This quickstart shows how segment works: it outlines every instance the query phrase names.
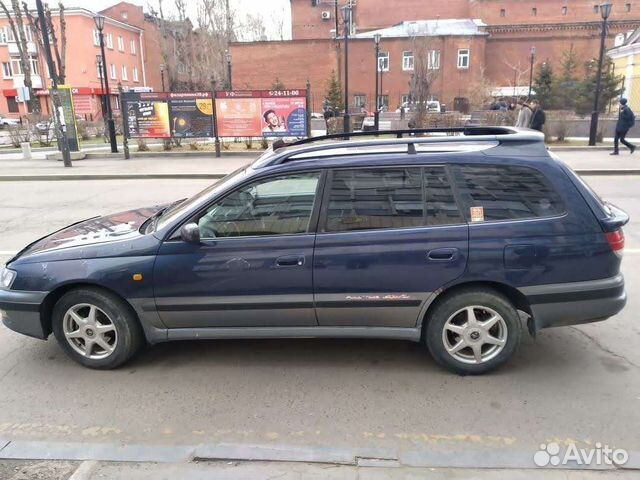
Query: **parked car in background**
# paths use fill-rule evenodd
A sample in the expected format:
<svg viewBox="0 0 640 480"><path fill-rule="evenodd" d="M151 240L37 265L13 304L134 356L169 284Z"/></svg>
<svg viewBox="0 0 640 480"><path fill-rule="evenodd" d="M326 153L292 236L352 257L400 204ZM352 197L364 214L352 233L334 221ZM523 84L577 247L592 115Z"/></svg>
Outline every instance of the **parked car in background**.
<svg viewBox="0 0 640 480"><path fill-rule="evenodd" d="M7 128L8 126L15 125L20 125L21 123L20 119L17 119L8 117L0 116L0 128Z"/></svg>
<svg viewBox="0 0 640 480"><path fill-rule="evenodd" d="M190 199L81 221L29 244L8 262L0 277L0 308L4 324L14 331L45 340L52 332L64 351L76 361L90 368L114 368L128 361L144 344L177 340L290 337L356 337L406 340L421 343L439 364L458 374L484 374L506 363L517 351L525 319L530 334L541 329L599 321L619 313L627 301L621 267L627 213L603 201L566 165L546 149L542 133L504 127L474 128L380 132L380 138L361 138L369 133L313 138L289 144L277 142L249 167L243 167Z"/></svg>

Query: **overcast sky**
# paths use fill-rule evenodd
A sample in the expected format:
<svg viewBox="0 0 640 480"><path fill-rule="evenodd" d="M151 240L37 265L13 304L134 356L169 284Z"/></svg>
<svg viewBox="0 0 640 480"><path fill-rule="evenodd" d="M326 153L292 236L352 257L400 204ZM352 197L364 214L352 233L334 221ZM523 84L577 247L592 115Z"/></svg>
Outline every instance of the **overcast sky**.
<svg viewBox="0 0 640 480"><path fill-rule="evenodd" d="M236 10L239 18L248 13L259 14L262 16L267 27L268 34L273 34L274 25L272 21L273 15L280 15L283 11L285 15L285 38L289 38L290 33L290 0L230 0L231 7ZM106 8L119 2L119 0L91 0L90 2L86 0L62 0L66 7L79 6L97 11ZM149 5L157 9L157 0L126 0L131 3L143 6L147 11ZM165 9L165 15L170 15L172 10L170 7L174 5L174 0L163 0L163 9ZM196 14L194 5L190 15L194 21ZM186 0L187 5L193 5L197 2ZM50 4L54 4L58 2L50 2ZM35 3L31 0L30 3Z"/></svg>

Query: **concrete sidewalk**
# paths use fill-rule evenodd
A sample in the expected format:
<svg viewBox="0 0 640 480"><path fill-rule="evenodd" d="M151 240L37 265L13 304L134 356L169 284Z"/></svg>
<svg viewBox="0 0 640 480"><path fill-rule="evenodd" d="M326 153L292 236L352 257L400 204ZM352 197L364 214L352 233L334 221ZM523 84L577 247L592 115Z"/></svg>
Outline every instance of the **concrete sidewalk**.
<svg viewBox="0 0 640 480"><path fill-rule="evenodd" d="M256 159L261 153L257 152L253 154L226 156L217 159L213 153L209 156L200 154L196 156L171 154L137 157L127 160L112 157L87 159L74 162L73 168L65 168L60 161L42 159L24 160L0 157L0 181L39 180L140 179L179 178L207 178L216 179ZM590 150L583 148L571 150L564 149L555 153L581 175L640 175L640 153L632 155L625 151L618 156L610 156L607 150Z"/></svg>

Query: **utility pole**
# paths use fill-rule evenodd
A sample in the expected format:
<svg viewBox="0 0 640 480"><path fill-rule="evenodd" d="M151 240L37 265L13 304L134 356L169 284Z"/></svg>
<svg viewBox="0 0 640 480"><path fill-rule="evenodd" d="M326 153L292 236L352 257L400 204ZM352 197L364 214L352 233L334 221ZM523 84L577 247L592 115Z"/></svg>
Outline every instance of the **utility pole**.
<svg viewBox="0 0 640 480"><path fill-rule="evenodd" d="M41 26L42 38L44 48L44 52L52 82L51 95L54 110L55 126L57 141L61 151L64 165L64 167L72 167L70 152L65 131L63 125L62 108L60 98L58 94L57 73L55 65L53 60L49 38L49 33L44 11L42 0L36 0L38 18Z"/></svg>
<svg viewBox="0 0 640 480"><path fill-rule="evenodd" d="M536 48L535 46L530 48L530 75L528 93L528 98L530 101L532 93L533 74L534 64L536 52Z"/></svg>

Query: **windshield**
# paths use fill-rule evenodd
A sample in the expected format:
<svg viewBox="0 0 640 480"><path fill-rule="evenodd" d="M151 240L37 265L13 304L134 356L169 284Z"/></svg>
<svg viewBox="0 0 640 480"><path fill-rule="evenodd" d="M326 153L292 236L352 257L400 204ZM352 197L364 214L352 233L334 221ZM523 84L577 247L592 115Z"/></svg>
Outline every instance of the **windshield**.
<svg viewBox="0 0 640 480"><path fill-rule="evenodd" d="M247 167L243 166L190 198L182 202L176 204L164 211L158 219L155 230L159 230L170 224L174 220L182 216L184 213L197 208L207 201L211 196L233 184L246 175Z"/></svg>

